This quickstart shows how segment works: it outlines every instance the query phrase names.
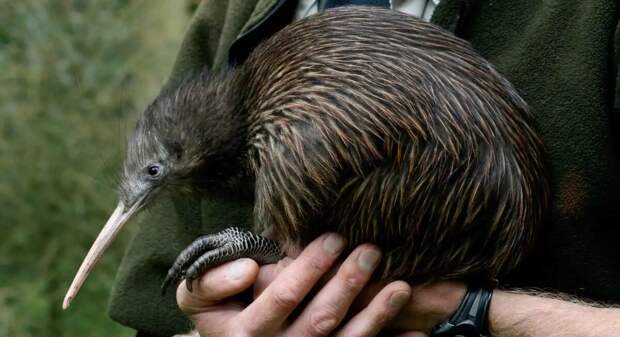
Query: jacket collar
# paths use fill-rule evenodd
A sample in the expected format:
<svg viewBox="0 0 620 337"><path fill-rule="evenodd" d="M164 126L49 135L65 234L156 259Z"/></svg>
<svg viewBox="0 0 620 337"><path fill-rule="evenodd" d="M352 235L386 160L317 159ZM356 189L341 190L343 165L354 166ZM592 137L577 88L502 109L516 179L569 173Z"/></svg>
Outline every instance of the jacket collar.
<svg viewBox="0 0 620 337"><path fill-rule="evenodd" d="M292 22L297 5L297 0L277 0L266 14L253 25L240 34L234 41L229 49L229 53L228 62L230 66L237 66L243 63L253 49L261 42ZM391 8L391 0L318 0L320 11L331 8L349 5L354 5L377 6Z"/></svg>

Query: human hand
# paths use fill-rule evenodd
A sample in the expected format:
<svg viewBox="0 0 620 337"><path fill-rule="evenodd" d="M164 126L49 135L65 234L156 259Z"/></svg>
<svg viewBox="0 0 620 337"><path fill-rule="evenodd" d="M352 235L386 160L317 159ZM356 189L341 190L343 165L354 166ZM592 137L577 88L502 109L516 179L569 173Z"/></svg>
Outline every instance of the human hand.
<svg viewBox="0 0 620 337"><path fill-rule="evenodd" d="M346 322L341 324L354 300L366 284L380 259L380 253L376 247L367 244L357 247L303 308L294 319L288 320L289 316L309 292L332 267L344 247L344 241L338 235L323 235L314 241L294 260L288 260L278 265L260 267L251 259L242 259L216 267L194 282L194 291L190 293L182 283L177 290L177 301L180 307L194 323L201 336L328 336L375 336L400 310L408 302L411 290L407 283L400 281L390 283L377 292L364 308ZM235 297L258 281L255 300L248 304Z"/></svg>
<svg viewBox="0 0 620 337"><path fill-rule="evenodd" d="M433 327L451 317L457 310L466 292L466 285L458 282L450 281L439 281L429 284L416 286L412 288L412 295L407 303L396 317L389 323L388 327L398 331L408 331L398 337L422 337L429 336ZM363 307L373 299L382 289L383 285L381 283L368 285L362 292L358 298L357 306Z"/></svg>

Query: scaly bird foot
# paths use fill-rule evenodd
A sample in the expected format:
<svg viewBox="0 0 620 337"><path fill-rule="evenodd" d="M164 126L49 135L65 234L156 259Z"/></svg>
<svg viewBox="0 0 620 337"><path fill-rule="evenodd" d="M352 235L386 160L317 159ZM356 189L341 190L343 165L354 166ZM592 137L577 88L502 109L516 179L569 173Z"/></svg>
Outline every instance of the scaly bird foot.
<svg viewBox="0 0 620 337"><path fill-rule="evenodd" d="M209 269L223 263L244 257L253 259L260 264L276 263L281 257L280 248L276 242L237 227L230 227L218 233L202 236L197 239L181 252L168 272L161 288L163 295L170 284L176 284L185 278L188 290L192 291L192 282Z"/></svg>

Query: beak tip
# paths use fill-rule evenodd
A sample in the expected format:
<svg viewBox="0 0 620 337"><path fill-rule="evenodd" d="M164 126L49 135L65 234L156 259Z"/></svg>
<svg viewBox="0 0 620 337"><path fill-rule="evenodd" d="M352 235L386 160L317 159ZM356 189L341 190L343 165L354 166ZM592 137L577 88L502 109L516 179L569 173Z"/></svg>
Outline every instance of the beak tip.
<svg viewBox="0 0 620 337"><path fill-rule="evenodd" d="M64 299L63 301L62 308L63 310L67 310L70 305L72 300L73 300L73 297L68 294L67 294Z"/></svg>

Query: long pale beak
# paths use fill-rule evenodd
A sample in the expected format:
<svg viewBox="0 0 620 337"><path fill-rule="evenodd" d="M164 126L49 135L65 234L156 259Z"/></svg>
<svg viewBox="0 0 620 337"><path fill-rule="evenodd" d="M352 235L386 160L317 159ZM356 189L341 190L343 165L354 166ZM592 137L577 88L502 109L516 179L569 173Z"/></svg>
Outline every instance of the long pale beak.
<svg viewBox="0 0 620 337"><path fill-rule="evenodd" d="M126 210L123 203L119 202L117 207L97 237L83 261L68 290L63 302L63 309L67 309L72 301L75 297L94 266L117 235L127 221L141 206L146 196L144 196L134 203L130 209Z"/></svg>

